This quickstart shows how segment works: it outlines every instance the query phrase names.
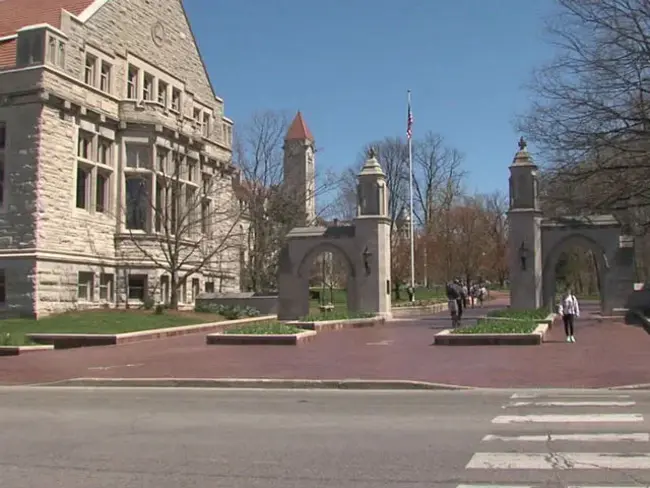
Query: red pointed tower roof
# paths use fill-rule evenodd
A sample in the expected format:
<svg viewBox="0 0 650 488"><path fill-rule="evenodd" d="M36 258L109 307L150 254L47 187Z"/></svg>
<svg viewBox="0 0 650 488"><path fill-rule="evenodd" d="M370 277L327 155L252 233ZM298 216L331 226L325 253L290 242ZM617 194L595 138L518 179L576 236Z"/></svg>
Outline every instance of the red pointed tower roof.
<svg viewBox="0 0 650 488"><path fill-rule="evenodd" d="M286 141L293 140L308 140L313 142L314 138L311 132L307 126L304 120L300 111L298 111L287 132L285 139Z"/></svg>

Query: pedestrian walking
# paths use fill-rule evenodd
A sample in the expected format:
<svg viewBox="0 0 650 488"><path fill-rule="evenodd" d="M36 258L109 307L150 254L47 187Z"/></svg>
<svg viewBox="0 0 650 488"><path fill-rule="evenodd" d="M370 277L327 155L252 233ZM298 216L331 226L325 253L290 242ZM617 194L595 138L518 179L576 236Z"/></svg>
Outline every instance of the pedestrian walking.
<svg viewBox="0 0 650 488"><path fill-rule="evenodd" d="M567 289L560 302L558 313L561 315L564 325L566 337L566 341L572 343L576 343L574 332L574 324L575 318L578 318L580 314L578 299L573 294L570 288Z"/></svg>

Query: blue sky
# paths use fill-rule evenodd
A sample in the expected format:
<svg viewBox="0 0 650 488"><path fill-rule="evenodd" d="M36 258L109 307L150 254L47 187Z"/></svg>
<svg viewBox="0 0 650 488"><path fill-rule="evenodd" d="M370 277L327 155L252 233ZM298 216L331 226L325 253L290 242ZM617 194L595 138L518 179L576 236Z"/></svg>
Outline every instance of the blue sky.
<svg viewBox="0 0 650 488"><path fill-rule="evenodd" d="M483 192L507 189L508 167L514 154L519 135L513 129L514 115L529 106L530 96L523 88L533 68L553 56L552 47L543 41L543 19L554 9L552 0L252 0L185 0L185 4L217 94L225 100L226 116L243 123L257 110L301 110L320 148L317 166L337 170L353 164L363 144L383 137L405 134L407 88L413 92L414 138L430 129L442 135L448 143L465 154L465 168L469 173L468 190Z"/></svg>

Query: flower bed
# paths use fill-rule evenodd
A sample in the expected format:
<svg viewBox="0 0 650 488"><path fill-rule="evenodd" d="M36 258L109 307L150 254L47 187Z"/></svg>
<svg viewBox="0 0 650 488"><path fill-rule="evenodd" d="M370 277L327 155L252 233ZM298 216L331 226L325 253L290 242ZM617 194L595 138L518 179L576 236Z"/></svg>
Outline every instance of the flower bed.
<svg viewBox="0 0 650 488"><path fill-rule="evenodd" d="M434 344L439 345L541 345L550 325L531 320L483 320L471 326L445 330L435 335Z"/></svg>
<svg viewBox="0 0 650 488"><path fill-rule="evenodd" d="M212 345L297 345L313 338L317 333L313 331L308 331L291 324L274 321L266 323L260 322L255 322L227 329L222 332L209 334L206 337L206 343Z"/></svg>

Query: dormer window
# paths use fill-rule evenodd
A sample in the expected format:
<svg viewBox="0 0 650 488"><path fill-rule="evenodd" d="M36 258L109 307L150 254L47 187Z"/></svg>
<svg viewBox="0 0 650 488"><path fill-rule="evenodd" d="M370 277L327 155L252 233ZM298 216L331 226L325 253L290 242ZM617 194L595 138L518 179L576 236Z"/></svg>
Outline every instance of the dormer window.
<svg viewBox="0 0 650 488"><path fill-rule="evenodd" d="M180 111L181 99L181 92L178 88L173 88L172 91L172 95L171 106L172 110L179 112Z"/></svg>
<svg viewBox="0 0 650 488"><path fill-rule="evenodd" d="M203 114L202 133L204 137L209 137L210 133L210 114L206 113Z"/></svg>
<svg viewBox="0 0 650 488"><path fill-rule="evenodd" d="M163 82L164 81L159 81L158 84L158 103L159 103L165 107L167 107L168 87L167 83Z"/></svg>

